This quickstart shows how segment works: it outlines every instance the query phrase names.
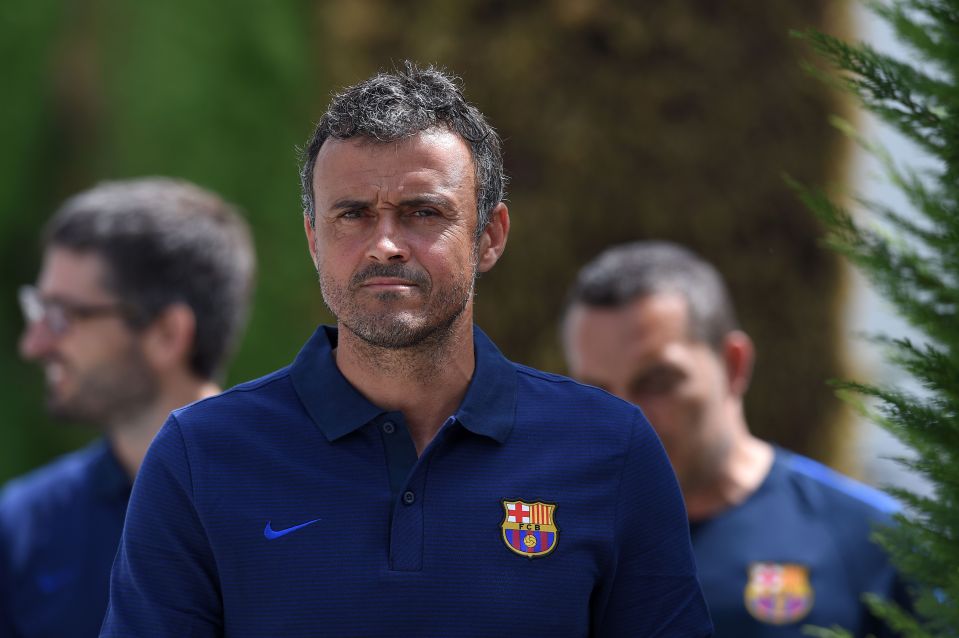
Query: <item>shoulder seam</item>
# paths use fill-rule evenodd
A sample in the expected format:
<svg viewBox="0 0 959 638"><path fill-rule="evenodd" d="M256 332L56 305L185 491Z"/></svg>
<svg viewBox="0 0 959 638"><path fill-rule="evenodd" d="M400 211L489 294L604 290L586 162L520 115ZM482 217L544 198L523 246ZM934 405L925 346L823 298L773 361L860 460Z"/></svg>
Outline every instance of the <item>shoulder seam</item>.
<svg viewBox="0 0 959 638"><path fill-rule="evenodd" d="M814 460L796 455L790 455L787 459L788 466L796 473L816 483L856 501L886 514L893 514L900 509L896 500L883 491L844 475Z"/></svg>
<svg viewBox="0 0 959 638"><path fill-rule="evenodd" d="M177 415L194 406L201 405L207 402L216 400L222 397L236 393L256 391L266 386L286 378L289 376L289 365L260 378L242 383L229 388L215 395L204 398L182 407L178 408L170 414Z"/></svg>
<svg viewBox="0 0 959 638"><path fill-rule="evenodd" d="M289 375L289 365L266 376L256 380L251 381L231 387L222 394L226 394L236 392L246 392L256 390L285 378Z"/></svg>
<svg viewBox="0 0 959 638"><path fill-rule="evenodd" d="M579 385L583 385L575 380L565 376L551 373L517 363L511 362L517 373L523 374L537 378L546 381L558 383L571 383Z"/></svg>
<svg viewBox="0 0 959 638"><path fill-rule="evenodd" d="M176 414L170 414L170 426L175 429L176 435L182 448L183 454L186 464L190 486L190 494L195 504L197 497L195 483L192 473L192 464L184 435Z"/></svg>

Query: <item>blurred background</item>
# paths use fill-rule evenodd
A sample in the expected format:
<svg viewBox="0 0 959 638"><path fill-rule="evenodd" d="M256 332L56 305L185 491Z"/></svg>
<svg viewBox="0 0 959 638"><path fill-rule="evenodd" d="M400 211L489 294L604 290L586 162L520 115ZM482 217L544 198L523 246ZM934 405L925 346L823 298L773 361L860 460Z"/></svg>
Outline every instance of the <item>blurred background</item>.
<svg viewBox="0 0 959 638"><path fill-rule="evenodd" d="M824 382L864 368L853 359L851 306L863 317L886 311L861 304L860 281L818 243L819 226L783 182L783 173L837 193L851 191L860 173L851 145L827 122L831 113L857 118L843 98L802 70L800 62L814 57L788 30L812 27L850 36L862 27L862 12L839 0L617 2L606 0L479 1L307 0L133 3L116 0L37 0L0 7L0 54L3 88L0 157L0 401L6 409L0 432L0 481L19 474L93 437L94 430L52 423L43 412L42 372L17 358L17 340L23 324L16 301L17 286L34 281L40 265L39 229L64 198L103 179L159 174L188 178L240 204L253 226L260 264L255 310L227 382L255 377L288 363L318 323L328 321L302 235L295 148L305 142L333 90L409 59L444 66L463 78L467 96L485 112L504 138L513 231L504 260L478 284L477 321L512 360L563 373L557 323L566 288L579 267L609 244L644 238L664 238L687 244L718 265L730 283L744 326L758 344L757 374L747 400L748 420L759 435L876 482L883 476L863 471L864 435Z"/></svg>

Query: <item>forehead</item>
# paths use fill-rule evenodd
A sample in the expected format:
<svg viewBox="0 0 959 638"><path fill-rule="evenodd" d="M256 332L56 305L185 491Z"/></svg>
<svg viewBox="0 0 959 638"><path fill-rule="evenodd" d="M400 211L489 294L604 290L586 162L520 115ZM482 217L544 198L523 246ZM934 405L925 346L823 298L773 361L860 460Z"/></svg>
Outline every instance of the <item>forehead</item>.
<svg viewBox="0 0 959 638"><path fill-rule="evenodd" d="M109 293L105 286L108 271L106 263L99 254L91 251L79 251L54 245L45 250L42 268L37 285L44 296L65 299L78 299L89 302L108 299Z"/></svg>
<svg viewBox="0 0 959 638"><path fill-rule="evenodd" d="M681 294L665 293L646 296L616 308L592 307L578 304L571 308L566 328L571 367L575 370L589 367L593 371L606 370L611 371L617 367L629 367L635 362L639 362L657 357L673 344L690 342L687 327L688 306Z"/></svg>
<svg viewBox="0 0 959 638"><path fill-rule="evenodd" d="M475 177L470 148L460 136L444 129L433 129L393 142L379 142L368 138L328 139L321 147L317 155L313 173L314 195L319 203L353 195L356 189L394 190L401 191L442 190L453 192L475 192Z"/></svg>

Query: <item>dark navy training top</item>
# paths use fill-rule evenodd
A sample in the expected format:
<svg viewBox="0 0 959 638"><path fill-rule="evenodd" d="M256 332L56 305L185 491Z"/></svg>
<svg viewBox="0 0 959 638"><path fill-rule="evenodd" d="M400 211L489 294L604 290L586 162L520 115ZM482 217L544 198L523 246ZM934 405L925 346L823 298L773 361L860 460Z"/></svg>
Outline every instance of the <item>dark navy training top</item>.
<svg viewBox="0 0 959 638"><path fill-rule="evenodd" d="M869 539L874 526L889 523L897 503L884 494L841 475L812 460L777 448L775 459L768 477L748 500L710 520L692 525L692 539L702 587L709 605L718 638L788 638L804 636L801 629L806 623L823 627L842 626L859 638L871 633L878 637L894 635L869 614L861 599L863 592L874 592L908 605L903 587L883 550Z"/></svg>
<svg viewBox="0 0 959 638"><path fill-rule="evenodd" d="M340 375L331 355L336 329L321 327L289 367L173 413L153 443L136 482L111 583L111 600L101 636L197 637L332 636L447 637L488 636L709 636L712 628L695 574L685 513L676 482L661 445L638 409L601 391L508 362L482 332L474 330L476 367L464 400L418 459L402 415L372 405Z"/></svg>
<svg viewBox="0 0 959 638"><path fill-rule="evenodd" d="M104 440L100 440L83 449L74 452L7 484L0 499L0 637L33 638L87 638L97 636L107 604L110 571L119 541L130 491L130 481Z"/></svg>

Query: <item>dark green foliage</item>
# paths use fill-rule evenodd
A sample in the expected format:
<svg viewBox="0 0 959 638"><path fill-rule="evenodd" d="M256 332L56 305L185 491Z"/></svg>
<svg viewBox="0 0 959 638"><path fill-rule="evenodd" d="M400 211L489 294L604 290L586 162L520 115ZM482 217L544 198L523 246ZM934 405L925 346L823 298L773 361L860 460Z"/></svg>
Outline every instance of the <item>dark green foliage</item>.
<svg viewBox="0 0 959 638"><path fill-rule="evenodd" d="M873 215L860 219L819 192L803 191L804 200L828 227L827 243L854 262L917 331L918 339L879 337L889 359L919 384L917 391L858 383L838 384L847 396L866 397L872 417L915 452L915 459L900 461L927 478L934 490L929 498L900 490L892 491L907 507L896 528L878 531L877 538L915 589L915 616L871 596L870 605L895 629L910 638L959 637L959 359L959 154L959 1L898 0L885 4L871 5L921 61L921 68L878 52L864 44L854 45L816 31L804 35L841 73L843 82L864 105L922 147L936 162L934 167L921 172L901 167L876 148L888 177L905 196L914 214L866 200L859 204ZM845 635L838 631L818 631L819 636Z"/></svg>

